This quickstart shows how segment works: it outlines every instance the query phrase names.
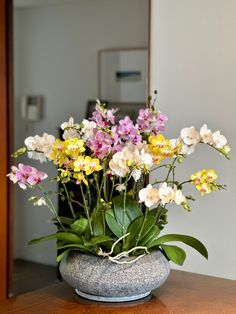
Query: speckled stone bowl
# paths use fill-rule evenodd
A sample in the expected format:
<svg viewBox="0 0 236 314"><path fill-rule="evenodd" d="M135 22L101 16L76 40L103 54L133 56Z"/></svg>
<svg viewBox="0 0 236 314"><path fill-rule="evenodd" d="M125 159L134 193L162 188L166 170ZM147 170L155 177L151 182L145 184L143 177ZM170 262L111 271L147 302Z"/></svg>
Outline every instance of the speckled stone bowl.
<svg viewBox="0 0 236 314"><path fill-rule="evenodd" d="M156 250L145 256L130 264L117 264L110 261L106 258L96 256L77 252L71 252L60 262L60 272L63 278L70 286L74 287L77 294L88 299L106 302L120 302L136 300L145 297L151 293L151 291L159 287L168 277L170 270L169 262L159 250Z"/></svg>

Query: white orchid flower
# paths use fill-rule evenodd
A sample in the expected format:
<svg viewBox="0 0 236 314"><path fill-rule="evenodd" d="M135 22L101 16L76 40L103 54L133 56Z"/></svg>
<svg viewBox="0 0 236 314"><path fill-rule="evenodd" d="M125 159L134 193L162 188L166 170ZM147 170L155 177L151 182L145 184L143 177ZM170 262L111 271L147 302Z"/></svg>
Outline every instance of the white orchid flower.
<svg viewBox="0 0 236 314"><path fill-rule="evenodd" d="M118 175L116 176L124 177L130 173L136 182L140 179L142 173L150 169L153 163L152 161L152 157L150 154L146 153L142 146L130 143L123 148L121 152L118 152L114 154L110 162L109 161L109 166L113 174Z"/></svg>
<svg viewBox="0 0 236 314"><path fill-rule="evenodd" d="M47 159L44 153L42 153L34 151L31 151L27 153L29 159L38 160L42 163L47 162Z"/></svg>
<svg viewBox="0 0 236 314"><path fill-rule="evenodd" d="M146 188L141 189L139 192L139 201L140 203L144 202L145 206L149 208L153 206L158 204L159 200L160 200L159 195L158 189L155 188L154 189L150 183Z"/></svg>
<svg viewBox="0 0 236 314"><path fill-rule="evenodd" d="M164 204L172 202L175 198L175 193L173 189L171 187L167 186L167 183L165 182L161 184L159 188L159 196L161 200L162 205L166 205Z"/></svg>
<svg viewBox="0 0 236 314"><path fill-rule="evenodd" d="M206 144L210 144L210 146L213 142L213 135L211 130L209 129L208 128L206 124L205 124L201 127L200 132L200 134L202 142Z"/></svg>
<svg viewBox="0 0 236 314"><path fill-rule="evenodd" d="M219 149L223 148L227 143L227 140L224 135L221 134L220 131L217 131L213 133L213 146L214 146Z"/></svg>
<svg viewBox="0 0 236 314"><path fill-rule="evenodd" d="M174 196L174 200L177 205L181 205L182 203L186 202L186 199L181 190L176 190Z"/></svg>
<svg viewBox="0 0 236 314"><path fill-rule="evenodd" d="M31 159L40 160L40 162L45 162L48 160L45 158L50 156L52 146L55 142L55 136L45 133L41 136L37 135L33 137L31 136L25 139L25 144L27 148L28 152L28 157Z"/></svg>
<svg viewBox="0 0 236 314"><path fill-rule="evenodd" d="M195 150L196 146L196 144L194 145L189 146L187 145L183 145L180 151L181 154L188 155L192 154Z"/></svg>
<svg viewBox="0 0 236 314"><path fill-rule="evenodd" d="M39 206L46 205L46 202L44 198L42 197L38 199L36 199L38 200L33 203L34 206Z"/></svg>
<svg viewBox="0 0 236 314"><path fill-rule="evenodd" d="M140 178L142 173L141 170L135 169L131 172L131 175L135 181L136 183Z"/></svg>
<svg viewBox="0 0 236 314"><path fill-rule="evenodd" d="M81 128L82 134L83 132L82 138L85 142L86 141L91 138L93 137L93 131L97 126L97 125L94 121L90 121L86 119L85 118L82 122L82 126L84 127Z"/></svg>
<svg viewBox="0 0 236 314"><path fill-rule="evenodd" d="M183 128L180 133L180 136L183 142L188 145L193 145L199 143L201 138L199 132L192 126L188 128Z"/></svg>
<svg viewBox="0 0 236 314"><path fill-rule="evenodd" d="M68 122L65 122L61 124L61 129L63 130L71 128L75 129L79 129L80 125L76 123L74 123L74 118L72 117L71 116Z"/></svg>
<svg viewBox="0 0 236 314"><path fill-rule="evenodd" d="M69 128L71 129L66 129L64 132L62 136L64 140L75 138L79 138L79 135L76 129L75 129Z"/></svg>
<svg viewBox="0 0 236 314"><path fill-rule="evenodd" d="M119 192L121 192L125 190L126 189L126 185L124 183L122 184L118 184L115 189L116 190Z"/></svg>
<svg viewBox="0 0 236 314"><path fill-rule="evenodd" d="M109 163L109 166L112 172L116 175L120 177L125 177L129 172L129 166L128 168L125 158L124 160L124 155L122 151L120 152L115 153Z"/></svg>

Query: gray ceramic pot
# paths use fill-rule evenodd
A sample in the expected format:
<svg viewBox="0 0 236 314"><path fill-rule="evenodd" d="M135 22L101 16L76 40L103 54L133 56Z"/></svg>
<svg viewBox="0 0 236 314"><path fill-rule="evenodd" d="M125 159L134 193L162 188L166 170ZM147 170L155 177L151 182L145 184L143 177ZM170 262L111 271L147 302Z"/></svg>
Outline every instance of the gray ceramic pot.
<svg viewBox="0 0 236 314"><path fill-rule="evenodd" d="M77 294L88 299L109 302L121 302L135 300L145 297L151 293L151 291L159 287L168 277L170 270L169 262L159 250L156 250L134 262L130 264L117 264L112 262L106 258L96 256L77 252L71 252L60 262L60 272L63 278L70 286L74 287Z"/></svg>

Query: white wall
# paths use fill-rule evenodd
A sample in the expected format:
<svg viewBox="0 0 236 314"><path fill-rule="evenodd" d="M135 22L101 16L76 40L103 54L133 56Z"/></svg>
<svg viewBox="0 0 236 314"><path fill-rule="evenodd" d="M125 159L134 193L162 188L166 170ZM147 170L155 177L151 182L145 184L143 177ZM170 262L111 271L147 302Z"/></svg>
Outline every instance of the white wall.
<svg viewBox="0 0 236 314"><path fill-rule="evenodd" d="M22 146L24 138L30 135L39 134L46 132L57 135L57 128L72 115L79 123L84 117L86 110L86 104L88 100L97 98L97 54L98 50L109 48L136 47L147 47L148 12L147 1L141 0L78 0L64 5L15 9L15 16L15 137L16 147ZM26 243L33 237L40 236L54 231L53 227L48 223L49 216L45 208L33 207L27 203L27 195L17 189L16 193L15 220L15 257L23 258L48 264L54 264L56 252L54 242L35 247L25 248ZM43 120L32 125L27 125L20 115L20 97L30 93L45 96L45 107ZM48 167L48 171L53 174L52 168ZM38 167L45 170L44 166Z"/></svg>
<svg viewBox="0 0 236 314"><path fill-rule="evenodd" d="M236 279L236 252L235 248L236 232L235 224L236 218L236 192L235 185L236 169L235 165L236 147L235 143L236 129L235 117L236 113L236 36L236 0L152 0L151 51L151 88L159 90L158 105L159 109L168 114L169 118L167 135L171 137L177 137L182 127L194 125L198 128L205 123L213 130L220 129L228 139L232 149L232 160L228 161L208 148L199 147L196 152L181 168L179 172L182 177L202 168L216 168L219 174L218 182L227 184L227 191L217 192L208 196L201 197L192 205L193 209L192 213L188 213L177 207L171 208L168 227L165 233L181 233L195 236L204 242L209 252L209 261L203 260L201 256L187 248L187 260L182 270L228 278Z"/></svg>
<svg viewBox="0 0 236 314"><path fill-rule="evenodd" d="M100 57L101 63L100 77L101 77L101 94L102 99L107 99L114 103L119 102L134 102L145 103L147 98L147 88L148 76L147 72L148 64L148 49L136 49L138 50L114 51L106 51L102 52ZM126 81L119 80L115 77L115 73L119 71L119 72L130 71L140 71L141 77L136 81Z"/></svg>

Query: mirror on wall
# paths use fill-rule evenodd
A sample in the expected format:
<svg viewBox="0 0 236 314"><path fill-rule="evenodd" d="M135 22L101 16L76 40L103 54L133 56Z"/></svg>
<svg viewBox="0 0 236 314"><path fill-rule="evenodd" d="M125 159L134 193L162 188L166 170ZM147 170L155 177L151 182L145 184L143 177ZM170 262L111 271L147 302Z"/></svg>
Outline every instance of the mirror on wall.
<svg viewBox="0 0 236 314"><path fill-rule="evenodd" d="M68 120L72 115L79 124L86 115L90 101L101 97L111 103L120 103L126 113L136 112L139 105L147 100L147 74L149 14L148 0L23 0L14 0L14 133L15 150L24 145L24 139L37 134L41 136L44 132L58 136L61 123ZM23 192L15 185L14 204L14 256L15 260L14 275L14 291L16 295L48 285L58 279L55 242L46 242L39 245L26 246L31 239L55 232L55 227L50 220L50 214L45 206L34 206L27 201L33 194L32 190ZM53 166L46 163L40 164L23 156L15 163L21 162L35 166L44 171L51 177L55 176L56 172ZM56 182L45 183L45 188L57 193L58 187ZM58 197L54 192L51 199L58 211ZM112 79L107 78L108 70L112 70ZM116 63L111 64L112 59ZM98 63L98 54L100 58Z"/></svg>

